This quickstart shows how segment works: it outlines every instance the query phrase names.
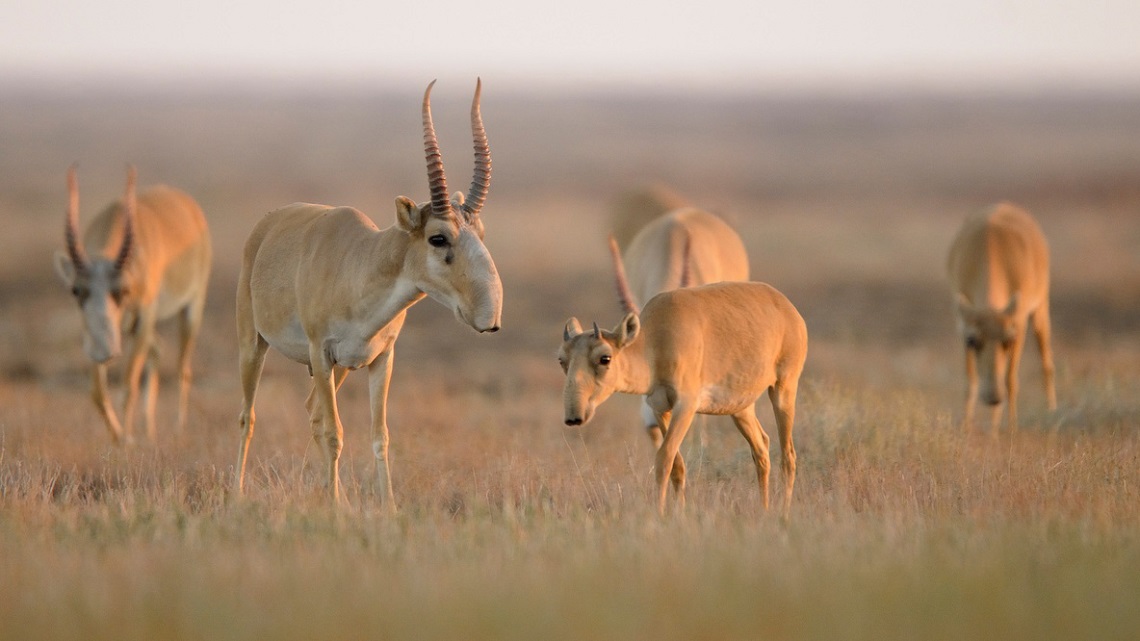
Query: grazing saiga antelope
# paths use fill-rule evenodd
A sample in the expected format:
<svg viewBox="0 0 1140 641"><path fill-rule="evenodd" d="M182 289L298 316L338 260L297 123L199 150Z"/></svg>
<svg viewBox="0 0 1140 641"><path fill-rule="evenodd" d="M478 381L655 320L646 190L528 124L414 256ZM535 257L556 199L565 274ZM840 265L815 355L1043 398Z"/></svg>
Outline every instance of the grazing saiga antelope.
<svg viewBox="0 0 1140 641"><path fill-rule="evenodd" d="M948 273L955 299L958 329L964 338L968 387L965 426L972 425L979 387L982 400L993 408L991 422L995 432L999 425L1003 398L1008 401L1008 424L1011 430L1017 430L1018 367L1028 325L1032 326L1043 362L1043 379L1049 410L1056 408L1049 308L1049 255L1046 239L1030 213L1010 203L1001 203L967 218L951 245L948 260Z"/></svg>
<svg viewBox="0 0 1140 641"><path fill-rule="evenodd" d="M424 142L431 197L429 203L417 204L402 195L396 199L396 225L382 230L355 208L297 203L269 213L255 226L245 246L237 294L237 314L243 406L240 416L241 438L236 471L237 492L242 492L245 464L255 422L254 401L267 348L272 346L290 359L309 366L314 386L306 402L315 441L329 464L327 482L334 500L339 498L338 462L344 439L335 396L348 371L368 367L373 446L380 494L395 508L388 462L387 393L392 370L395 342L404 322L407 309L426 295L454 311L457 318L482 333L499 330L503 290L493 259L483 242L484 230L480 215L489 187L492 162L480 112L481 82L477 83L470 116L475 150L474 177L466 199L458 191L449 201L444 168L431 116L429 99L434 80L425 91L422 106Z"/></svg>
<svg viewBox="0 0 1140 641"><path fill-rule="evenodd" d="M611 236L610 246L616 272L625 274L617 282L628 282L629 290L619 296L627 313L637 313L639 300L645 301L662 292L678 288L723 281L747 281L749 277L749 260L742 241L735 231L719 217L696 208L684 207L659 216L639 231L630 242L623 256L618 253L619 242ZM661 445L662 432L648 403L642 403L643 422L656 447Z"/></svg>
<svg viewBox="0 0 1140 641"><path fill-rule="evenodd" d="M211 243L205 219L197 203L183 192L166 186L155 186L136 194L136 170L129 166L125 198L106 207L90 222L80 243L78 230L79 202L76 170L74 165L68 171L69 202L65 229L66 252L55 253L55 270L79 303L85 328L83 349L94 363L92 397L115 443L130 439L141 386L144 390L145 426L149 440L156 439L155 416L158 389L157 352L155 344L155 327L157 322L177 315L180 327L178 424L180 432L186 421L191 372L190 356L201 324L211 262ZM107 363L120 354L124 329L133 340L125 368L126 396L121 425L107 394Z"/></svg>
<svg viewBox="0 0 1140 641"><path fill-rule="evenodd" d="M685 471L678 458L680 446L696 414L730 415L751 448L764 508L768 508L769 440L755 413L755 402L766 389L774 409L781 446L785 487L784 514L790 509L796 469L796 456L792 435L797 390L807 351L807 331L803 319L788 299L766 283L724 282L662 292L649 301L640 315L630 311L612 331L602 331L595 322L592 331L584 332L576 317L567 320L558 359L566 375L564 390L565 424L579 427L591 420L598 406L615 392L643 395L665 432L654 462L659 512L664 513L670 477L679 503L684 505Z"/></svg>

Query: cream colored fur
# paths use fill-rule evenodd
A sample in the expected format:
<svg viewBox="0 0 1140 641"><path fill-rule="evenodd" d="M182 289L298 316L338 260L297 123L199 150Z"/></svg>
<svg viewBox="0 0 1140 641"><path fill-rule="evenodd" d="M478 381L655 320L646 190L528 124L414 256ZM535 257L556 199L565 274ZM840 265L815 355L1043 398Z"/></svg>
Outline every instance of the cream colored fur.
<svg viewBox="0 0 1140 641"><path fill-rule="evenodd" d="M785 296L767 284L735 282L712 284L660 293L649 301L640 315L631 312L611 331L584 331L574 317L565 326L559 359L566 374L564 393L565 423L578 426L590 421L599 405L615 392L644 395L659 424L667 427L656 457L655 468L659 511L664 513L670 477L680 504L684 502L685 468L677 453L696 413L730 415L751 448L764 508L768 507L769 439L755 414L755 402L766 389L772 401L780 438L785 485L784 513L790 508L796 469L796 456L792 437L796 394L807 351L807 330L802 318Z"/></svg>
<svg viewBox="0 0 1140 641"><path fill-rule="evenodd" d="M165 186L155 186L134 195L134 168L130 168L126 198L105 208L89 223L79 248L87 255L84 269L76 265L66 252L57 252L55 262L58 275L79 301L85 324L85 347L93 362L92 397L115 443L132 440L133 422L142 387L147 437L156 440L155 413L158 389L156 322L177 316L180 328L178 429L185 427L191 378L191 354L202 320L212 253L207 223L197 203L184 192ZM107 363L120 354L123 331L132 339L124 371L126 392L121 424L107 393ZM132 220L133 239L129 257L118 270L114 265L124 239L124 222L129 215ZM73 201L78 219L78 189L73 167L68 178L74 192Z"/></svg>
<svg viewBox="0 0 1140 641"><path fill-rule="evenodd" d="M1043 361L1044 384L1049 410L1056 408L1049 308L1049 254L1046 240L1038 225L1026 211L1008 203L1002 203L967 218L953 242L948 256L948 272L954 298L959 330L964 341L968 387L965 420L967 426L972 424L978 395L992 407L991 423L995 430L999 427L1002 401L1007 401L1009 428L1017 429L1018 368L1028 326L1032 326Z"/></svg>
<svg viewBox="0 0 1140 641"><path fill-rule="evenodd" d="M314 439L327 461L327 484L335 501L340 495L338 466L344 434L335 395L349 370L368 368L372 416L372 438L379 494L394 508L388 456L387 396L396 340L404 322L406 310L426 295L452 310L458 319L481 333L499 330L503 289L496 268L483 240L483 225L477 211L464 210L464 195L457 192L444 211L430 203L417 204L402 196L396 199L396 225L382 230L355 208L297 203L269 213L255 226L246 242L237 295L237 320L243 405L240 418L242 432L236 468L236 489L243 491L246 459L255 424L254 401L266 352L269 347L310 368L314 387L306 402ZM435 161L438 178L430 181L433 191L444 184L438 151L429 147L429 177ZM425 130L435 142L428 109L428 89L424 101ZM478 89L473 107L473 124L478 114ZM489 156L485 175L489 180Z"/></svg>

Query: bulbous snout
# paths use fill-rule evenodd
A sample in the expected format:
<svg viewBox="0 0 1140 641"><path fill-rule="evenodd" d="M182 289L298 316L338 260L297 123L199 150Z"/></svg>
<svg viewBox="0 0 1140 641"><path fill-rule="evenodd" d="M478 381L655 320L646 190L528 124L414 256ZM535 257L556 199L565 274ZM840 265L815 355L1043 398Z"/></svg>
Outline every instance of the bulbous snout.
<svg viewBox="0 0 1140 641"><path fill-rule="evenodd" d="M95 363L100 364L105 363L118 356L121 351L121 338L117 326L118 317L114 318L105 313L92 312L85 310L84 318L86 331L84 333L83 344L86 355Z"/></svg>
<svg viewBox="0 0 1140 641"><path fill-rule="evenodd" d="M121 351L119 341L112 338L105 337L101 340L94 340L90 334L86 334L84 338L84 350L89 359L97 364L102 364L107 362L118 356Z"/></svg>
<svg viewBox="0 0 1140 641"><path fill-rule="evenodd" d="M503 293L502 284L496 267L485 247L480 244L471 250L468 260L469 272L480 276L470 278L467 295L460 295L456 312L460 318L479 333L494 333L501 328Z"/></svg>
<svg viewBox="0 0 1140 641"><path fill-rule="evenodd" d="M589 422L593 414L593 409L587 405L572 402L568 402L565 407L564 420L565 425L573 427L582 426Z"/></svg>

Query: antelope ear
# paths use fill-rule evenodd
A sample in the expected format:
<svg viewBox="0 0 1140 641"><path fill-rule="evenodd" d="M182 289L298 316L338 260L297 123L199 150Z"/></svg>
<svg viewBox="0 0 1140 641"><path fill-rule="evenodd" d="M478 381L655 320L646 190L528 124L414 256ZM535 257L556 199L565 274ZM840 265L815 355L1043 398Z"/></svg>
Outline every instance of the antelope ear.
<svg viewBox="0 0 1140 641"><path fill-rule="evenodd" d="M615 329L614 333L617 339L617 347L622 348L626 347L636 339L640 330L640 321L637 313L628 313Z"/></svg>
<svg viewBox="0 0 1140 641"><path fill-rule="evenodd" d="M400 196L395 199L396 209L397 224L403 231L411 233L422 229L423 225L425 221L420 208L410 199L404 196Z"/></svg>
<svg viewBox="0 0 1140 641"><path fill-rule="evenodd" d="M450 200L454 211L459 212L464 204L465 200L465 196L463 192L457 191L453 193Z"/></svg>
<svg viewBox="0 0 1140 641"><path fill-rule="evenodd" d="M76 269L74 264L66 252L60 251L56 251L53 256L53 260L56 272L65 286L70 287L74 284L76 276Z"/></svg>
<svg viewBox="0 0 1140 641"><path fill-rule="evenodd" d="M572 316L565 324L563 338L564 342L571 340L575 336L582 333L582 328L577 318Z"/></svg>

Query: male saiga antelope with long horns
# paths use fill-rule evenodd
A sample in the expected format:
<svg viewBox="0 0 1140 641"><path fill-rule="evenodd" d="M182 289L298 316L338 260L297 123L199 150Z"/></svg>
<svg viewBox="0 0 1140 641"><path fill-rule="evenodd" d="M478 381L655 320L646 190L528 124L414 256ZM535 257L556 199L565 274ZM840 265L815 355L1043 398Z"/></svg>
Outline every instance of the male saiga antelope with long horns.
<svg viewBox="0 0 1140 641"><path fill-rule="evenodd" d="M804 320L786 297L766 283L724 282L666 291L650 299L640 314L630 311L612 331L602 331L595 322L591 331L584 331L575 317L567 320L558 359L566 375L564 390L565 423L571 426L583 425L593 417L599 405L615 392L643 395L665 433L654 462L659 512L664 513L670 478L680 505L684 503L685 469L677 463L680 446L696 413L730 415L750 446L764 507L768 508L769 440L755 413L755 402L766 389L772 402L782 449L782 466L785 478L784 515L790 508L796 469L796 455L792 436L797 389L807 353L807 332ZM628 288L618 269L619 290L626 299Z"/></svg>
<svg viewBox="0 0 1140 641"><path fill-rule="evenodd" d="M240 422L242 432L236 470L236 490L242 492L246 459L255 421L254 400L267 348L272 346L290 359L309 366L314 386L306 402L315 441L326 457L329 489L335 501L339 496L338 463L344 435L335 396L348 371L368 367L372 417L372 439L380 494L394 507L388 459L387 395L396 340L405 320L406 310L426 295L454 311L457 318L481 333L499 330L503 290L493 259L483 242L484 230L480 215L489 186L492 162L479 108L481 83L477 83L471 113L475 153L474 178L466 198L458 191L449 201L444 168L431 116L430 95L434 80L425 91L422 107L424 142L431 199L420 205L403 196L396 198L396 225L382 230L355 208L296 203L270 213L256 225L246 243L237 294L239 361L243 400Z"/></svg>
<svg viewBox="0 0 1140 641"><path fill-rule="evenodd" d="M964 340L968 389L964 425L971 426L980 389L981 400L992 407L991 423L995 432L999 425L1003 398L1008 404L1008 425L1014 431L1018 426L1017 413L1018 369L1027 329L1031 324L1042 357L1044 386L1049 410L1056 409L1056 401L1049 307L1049 254L1046 239L1032 216L1022 209L1009 203L1000 203L967 219L951 244L948 261L948 273L955 299L958 328Z"/></svg>
<svg viewBox="0 0 1140 641"><path fill-rule="evenodd" d="M616 272L620 272L618 283L627 283L629 289L618 296L625 306L624 313L637 313L640 301L647 301L663 291L723 281L747 281L749 277L749 260L742 241L735 231L719 217L693 207L684 207L660 215L635 234L623 255L618 254L620 242L614 235L609 239ZM647 403L642 403L642 420L655 446L660 446L663 436L654 414ZM683 466L683 461L678 454L678 465Z"/></svg>
<svg viewBox="0 0 1140 641"><path fill-rule="evenodd" d="M78 230L79 200L75 166L68 170L69 201L65 230L66 253L57 251L55 261L56 270L79 304L85 329L84 350L94 363L92 398L115 442L130 441L141 386L144 390L145 428L151 442L156 438L155 415L158 387L157 354L154 331L157 322L177 315L180 325L178 430L185 426L191 374L191 354L202 320L211 260L211 244L206 222L198 203L183 192L166 186L156 186L136 194L136 171L129 166L125 198L106 207L89 223L81 243ZM121 424L107 394L107 363L121 352L124 330L133 339L125 367L126 397Z"/></svg>

